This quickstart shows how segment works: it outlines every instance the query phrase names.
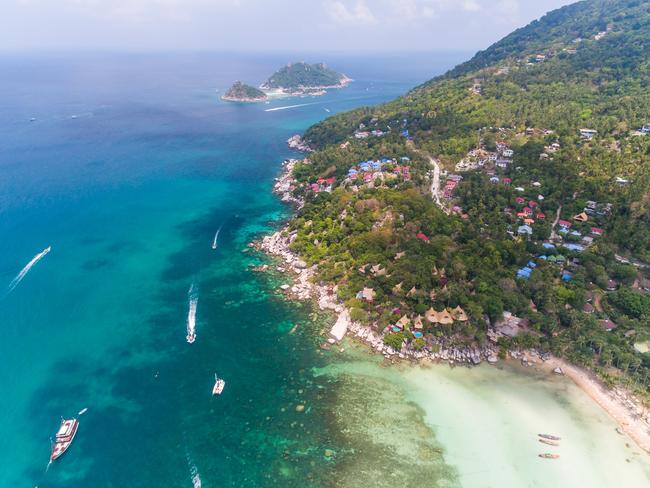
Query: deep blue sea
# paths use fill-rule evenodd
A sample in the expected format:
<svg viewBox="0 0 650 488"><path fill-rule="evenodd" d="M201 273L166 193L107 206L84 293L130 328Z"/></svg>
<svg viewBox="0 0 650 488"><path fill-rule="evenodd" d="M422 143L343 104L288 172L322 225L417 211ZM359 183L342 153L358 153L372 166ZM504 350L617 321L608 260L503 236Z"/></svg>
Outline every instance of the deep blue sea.
<svg viewBox="0 0 650 488"><path fill-rule="evenodd" d="M276 100L268 104L223 103L219 97L235 79L257 84L296 55L142 54L4 56L0 60L0 359L0 487L192 487L192 476L200 477L203 487L324 486L337 462L323 458L323 449L337 449L337 433L326 417L337 393L309 371L330 360L318 351L320 329L310 304L285 303L277 289L278 281L249 270L263 258L247 250L247 243L278 226L290 211L270 191L283 159L296 155L287 149L285 139L333 113L389 100L464 59L462 54L373 57L326 55L300 56L308 61L323 61L356 80L349 87L318 98ZM52 437L63 417L75 416L84 407L77 436L69 451L46 470ZM198 297L195 344L185 342L189 287L193 286ZM222 397L210 397L215 372L228 381ZM52 249L16 281L19 272L49 245ZM221 227L217 250L210 249L214 234ZM269 108L310 103L303 106L274 111ZM305 412L295 412L298 404L309 405Z"/></svg>

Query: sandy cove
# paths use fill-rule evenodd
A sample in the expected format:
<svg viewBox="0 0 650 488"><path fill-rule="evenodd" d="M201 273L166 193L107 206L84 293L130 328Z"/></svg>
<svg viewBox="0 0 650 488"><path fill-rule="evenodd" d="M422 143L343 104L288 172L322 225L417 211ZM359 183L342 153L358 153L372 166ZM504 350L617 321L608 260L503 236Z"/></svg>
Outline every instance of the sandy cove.
<svg viewBox="0 0 650 488"><path fill-rule="evenodd" d="M384 344L382 334L371 327L351 320L349 312L336 296L336 287L315 283L316 265L311 267L290 250L291 243L295 240L297 232L290 232L288 225L281 230L262 239L255 246L266 253L281 259L285 265L276 267L277 271L292 274L293 285L281 285L288 299L315 300L321 310L329 310L339 315L330 332L328 343L333 345L346 335L366 343L372 350L383 355L387 360L446 361L451 365L458 364L476 365L485 360L491 364L497 363L497 345L488 345L483 348L461 347L447 347L443 340L435 338L439 352L416 351L406 345L398 352ZM549 374L564 374L586 393L618 423L621 432L627 435L643 450L650 454L650 413L637 398L621 388L608 389L592 372L547 354L541 355L535 350L525 351L509 351L510 358L520 361L525 366L539 365ZM300 209L305 202L291 195L295 184L290 175L297 160L288 160L283 163L282 175L276 180L273 191L281 195L282 202L292 203ZM266 271L267 266L258 270Z"/></svg>

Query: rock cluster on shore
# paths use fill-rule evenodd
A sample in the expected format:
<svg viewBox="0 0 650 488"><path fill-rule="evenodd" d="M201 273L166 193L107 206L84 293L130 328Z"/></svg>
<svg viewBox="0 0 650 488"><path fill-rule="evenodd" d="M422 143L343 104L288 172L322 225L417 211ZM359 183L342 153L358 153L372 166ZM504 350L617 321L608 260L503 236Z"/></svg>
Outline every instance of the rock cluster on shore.
<svg viewBox="0 0 650 488"><path fill-rule="evenodd" d="M295 204L299 208L303 207L304 201L293 196L294 187L295 182L291 175L294 167L298 160L292 159L288 159L283 162L282 168L283 168L281 176L275 179L273 191L280 195L282 202Z"/></svg>
<svg viewBox="0 0 650 488"><path fill-rule="evenodd" d="M290 138L287 141L289 148L299 151L304 152L312 152L311 147L304 141L300 135L295 135Z"/></svg>

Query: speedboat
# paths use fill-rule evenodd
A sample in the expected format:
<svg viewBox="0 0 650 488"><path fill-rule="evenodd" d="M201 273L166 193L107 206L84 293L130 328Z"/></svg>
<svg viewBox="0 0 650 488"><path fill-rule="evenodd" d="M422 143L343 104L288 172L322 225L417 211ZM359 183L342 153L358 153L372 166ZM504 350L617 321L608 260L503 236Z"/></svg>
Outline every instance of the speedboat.
<svg viewBox="0 0 650 488"><path fill-rule="evenodd" d="M50 462L55 460L65 453L71 444L74 438L78 428L78 422L75 418L66 420L62 418L62 423L56 435L56 439L52 447L52 453L51 451Z"/></svg>
<svg viewBox="0 0 650 488"><path fill-rule="evenodd" d="M561 456L559 454L545 453L541 453L543 454L539 454L540 459L541 458L548 459L557 459Z"/></svg>
<svg viewBox="0 0 650 488"><path fill-rule="evenodd" d="M559 446L559 443L555 441L548 440L540 437L539 442L549 445L554 446Z"/></svg>
<svg viewBox="0 0 650 488"><path fill-rule="evenodd" d="M221 379L215 374L215 384L214 384L212 392L213 396L216 395L220 395L222 392L225 386L225 380Z"/></svg>
<svg viewBox="0 0 650 488"><path fill-rule="evenodd" d="M558 436L551 435L547 434L538 434L539 437L550 440L557 441L561 440L562 439Z"/></svg>
<svg viewBox="0 0 650 488"><path fill-rule="evenodd" d="M195 342L196 336L195 332L193 331L188 331L188 333L186 337L187 342L191 344Z"/></svg>

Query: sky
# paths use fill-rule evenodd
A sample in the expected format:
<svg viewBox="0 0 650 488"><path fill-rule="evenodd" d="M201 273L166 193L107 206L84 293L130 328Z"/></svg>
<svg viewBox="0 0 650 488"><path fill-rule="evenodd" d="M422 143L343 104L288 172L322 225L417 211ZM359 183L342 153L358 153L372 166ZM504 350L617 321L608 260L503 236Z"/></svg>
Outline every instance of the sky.
<svg viewBox="0 0 650 488"><path fill-rule="evenodd" d="M307 52L340 51L360 52L413 51L473 51L485 48L518 27L523 26L547 12L572 2L572 0L0 0L0 51L67 51L90 50L129 51L168 51L172 50L252 52L285 51Z"/></svg>

